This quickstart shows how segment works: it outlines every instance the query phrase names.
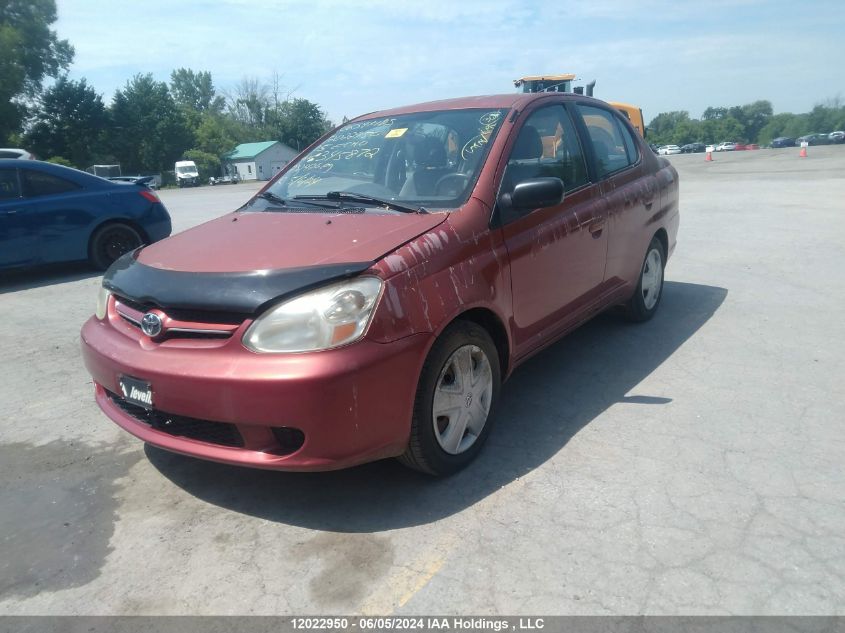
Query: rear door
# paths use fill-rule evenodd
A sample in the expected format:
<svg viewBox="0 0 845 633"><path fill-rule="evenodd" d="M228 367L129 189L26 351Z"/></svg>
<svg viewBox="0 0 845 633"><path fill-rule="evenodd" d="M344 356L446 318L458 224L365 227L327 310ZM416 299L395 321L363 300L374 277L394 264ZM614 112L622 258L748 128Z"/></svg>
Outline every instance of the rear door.
<svg viewBox="0 0 845 633"><path fill-rule="evenodd" d="M561 103L540 107L528 115L519 129L503 174L499 193L510 193L517 183L533 178L553 176L562 179L567 193L564 201L557 206L508 214L499 209L504 241L508 250L511 271L513 304L513 336L517 357L531 352L585 313L604 277L607 241L605 209L599 189L590 179L581 143L569 113Z"/></svg>
<svg viewBox="0 0 845 633"><path fill-rule="evenodd" d="M631 283L636 283L647 246L653 234L652 221L660 206L658 182L654 174L644 168L642 150L631 129L613 109L579 102L576 107L582 118L586 134L589 138L596 175L600 182L601 190L608 206L608 247L605 279L609 285L619 288L622 294L626 294Z"/></svg>

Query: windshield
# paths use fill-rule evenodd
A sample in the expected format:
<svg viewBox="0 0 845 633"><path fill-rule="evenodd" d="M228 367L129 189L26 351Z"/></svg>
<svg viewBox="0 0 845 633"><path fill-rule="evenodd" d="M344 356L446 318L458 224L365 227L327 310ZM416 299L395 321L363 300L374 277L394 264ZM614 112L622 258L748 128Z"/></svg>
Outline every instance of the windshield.
<svg viewBox="0 0 845 633"><path fill-rule="evenodd" d="M181 174L190 173L196 173L198 169L194 166L179 166L181 167L177 167L176 171Z"/></svg>
<svg viewBox="0 0 845 633"><path fill-rule="evenodd" d="M360 121L346 125L315 147L269 188L270 192L285 200L301 196L322 196L332 192L356 193L415 206L447 208L459 206L467 199L478 176L490 145L504 117L505 110L468 109L413 113Z"/></svg>

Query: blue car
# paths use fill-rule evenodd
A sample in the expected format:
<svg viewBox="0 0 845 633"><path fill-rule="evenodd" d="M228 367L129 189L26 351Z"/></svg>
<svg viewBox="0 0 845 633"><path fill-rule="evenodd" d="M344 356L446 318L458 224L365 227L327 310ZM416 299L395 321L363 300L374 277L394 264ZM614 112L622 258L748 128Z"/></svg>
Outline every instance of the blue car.
<svg viewBox="0 0 845 633"><path fill-rule="evenodd" d="M40 161L5 159L0 161L0 269L15 268L87 259L94 267L104 270L117 258L141 245L158 241L170 235L172 229L170 215L156 194L142 183L111 182L78 170Z"/></svg>

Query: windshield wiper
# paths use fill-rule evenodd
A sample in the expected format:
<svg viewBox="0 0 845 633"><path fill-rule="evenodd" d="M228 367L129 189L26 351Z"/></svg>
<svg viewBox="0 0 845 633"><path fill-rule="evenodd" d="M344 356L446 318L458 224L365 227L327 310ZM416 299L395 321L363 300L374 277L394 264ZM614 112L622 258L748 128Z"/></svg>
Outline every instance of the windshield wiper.
<svg viewBox="0 0 845 633"><path fill-rule="evenodd" d="M369 195L349 192L337 191L331 191L323 195L300 195L294 196L294 200L333 200L375 204L383 206L387 208L405 213L419 213L424 214L429 212L425 208L421 207L413 207Z"/></svg>
<svg viewBox="0 0 845 633"><path fill-rule="evenodd" d="M283 207L289 207L288 202L279 196L269 191L265 191L257 195L256 197L272 202ZM320 203L304 201L307 204L322 208L328 208L332 209L337 208L336 205L318 204Z"/></svg>

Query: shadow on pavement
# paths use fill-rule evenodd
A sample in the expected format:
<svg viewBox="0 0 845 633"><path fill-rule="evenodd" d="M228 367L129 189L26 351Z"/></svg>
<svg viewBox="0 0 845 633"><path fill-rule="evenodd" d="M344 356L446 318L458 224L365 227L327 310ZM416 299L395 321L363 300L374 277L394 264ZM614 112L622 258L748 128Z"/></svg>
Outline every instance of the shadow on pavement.
<svg viewBox="0 0 845 633"><path fill-rule="evenodd" d="M5 271L0 271L0 294L8 293L81 280L101 276L103 272L94 270L90 265L84 262L75 262L73 263L65 263L21 270Z"/></svg>
<svg viewBox="0 0 845 633"><path fill-rule="evenodd" d="M603 314L521 366L504 386L495 428L477 460L462 472L445 479L434 479L406 469L392 459L342 471L323 473L284 473L227 466L176 455L148 445L144 449L152 464L167 478L191 494L210 503L267 520L319 530L342 532L374 532L424 524L457 513L539 466L561 450L572 436L616 402L633 402L656 407L672 400L628 392L656 369L705 324L724 301L728 291L720 287L666 281L661 309L651 322L633 326L610 314Z"/></svg>

